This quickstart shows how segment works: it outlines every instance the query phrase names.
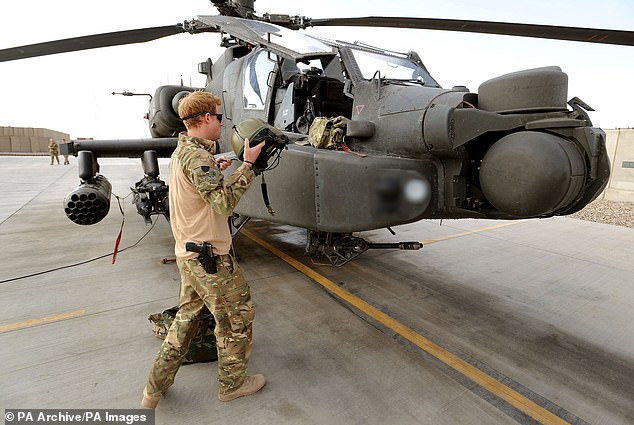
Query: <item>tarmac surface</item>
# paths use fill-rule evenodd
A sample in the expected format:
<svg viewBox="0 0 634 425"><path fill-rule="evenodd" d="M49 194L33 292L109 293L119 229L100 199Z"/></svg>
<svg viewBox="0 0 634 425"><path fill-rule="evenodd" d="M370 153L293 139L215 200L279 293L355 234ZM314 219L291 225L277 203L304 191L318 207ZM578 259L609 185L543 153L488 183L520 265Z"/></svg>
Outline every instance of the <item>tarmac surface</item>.
<svg viewBox="0 0 634 425"><path fill-rule="evenodd" d="M317 265L304 255L305 230L261 221L251 221L234 241L237 257L250 284L256 308L251 372L266 374L267 384L260 393L227 403L218 402L215 363L182 366L171 389L156 410L156 424L537 424L633 424L634 416L634 229L562 217L508 222L491 220L427 220L395 228L396 237L384 229L360 234L371 242L422 241L426 246L420 251L369 251L342 267ZM151 332L147 316L177 304L179 279L175 263L161 264L160 259L173 257L173 242L167 221L160 216L154 226L145 225L127 196L122 202L125 218L121 248L132 247L119 253L114 265L110 256L123 219L114 196L108 217L94 226L76 226L65 217L61 201L78 183L75 157L69 166L49 166L47 157L0 157L0 310L0 409L138 408L147 374L161 342ZM100 159L101 171L113 184L113 193L123 198L143 175L139 160ZM162 179L167 180L167 160L161 160Z"/></svg>

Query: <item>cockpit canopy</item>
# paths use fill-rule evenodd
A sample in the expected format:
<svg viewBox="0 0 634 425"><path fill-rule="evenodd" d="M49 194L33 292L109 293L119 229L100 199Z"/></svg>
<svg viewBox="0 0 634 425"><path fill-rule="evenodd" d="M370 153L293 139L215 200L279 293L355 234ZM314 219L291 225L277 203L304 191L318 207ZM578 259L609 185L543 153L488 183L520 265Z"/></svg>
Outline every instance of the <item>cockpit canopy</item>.
<svg viewBox="0 0 634 425"><path fill-rule="evenodd" d="M425 85L436 86L436 83L426 70L406 55L387 54L383 53L369 51L366 49L361 49L351 48L350 50L363 79L368 80L375 78L400 81L421 83Z"/></svg>
<svg viewBox="0 0 634 425"><path fill-rule="evenodd" d="M343 65L333 65L337 71L345 71L353 83L363 80L380 79L384 81L407 82L437 87L437 83L428 72L416 54L412 52L406 54L388 51L362 44L328 40L317 37L310 36L265 22L236 18L230 19L220 16L199 16L200 20L208 25L216 27L236 38L252 45L262 47L273 54L298 65L298 69L304 71L309 63L309 68L321 69L326 74L330 73L326 68L336 61Z"/></svg>

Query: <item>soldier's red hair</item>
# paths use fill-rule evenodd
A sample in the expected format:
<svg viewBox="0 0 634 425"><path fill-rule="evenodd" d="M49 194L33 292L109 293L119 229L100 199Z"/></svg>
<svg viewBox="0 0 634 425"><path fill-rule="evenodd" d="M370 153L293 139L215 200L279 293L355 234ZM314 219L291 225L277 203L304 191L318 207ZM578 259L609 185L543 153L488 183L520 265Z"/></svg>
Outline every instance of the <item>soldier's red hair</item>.
<svg viewBox="0 0 634 425"><path fill-rule="evenodd" d="M179 101L178 110L179 117L185 117L195 115L191 118L184 120L184 124L188 130L197 127L201 124L204 113L208 112L215 113L219 113L221 102L219 97L211 93L201 90L188 94ZM202 113L201 115L197 115L196 114Z"/></svg>

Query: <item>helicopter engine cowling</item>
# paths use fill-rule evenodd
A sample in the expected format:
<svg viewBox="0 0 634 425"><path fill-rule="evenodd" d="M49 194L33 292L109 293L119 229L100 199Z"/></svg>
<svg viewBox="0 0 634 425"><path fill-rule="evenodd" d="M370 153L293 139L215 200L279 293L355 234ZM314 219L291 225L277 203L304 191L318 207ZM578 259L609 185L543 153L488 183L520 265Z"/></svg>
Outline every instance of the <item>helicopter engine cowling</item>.
<svg viewBox="0 0 634 425"><path fill-rule="evenodd" d="M88 181L84 181L74 190L67 195L64 200L64 210L68 218L76 224L85 225L90 225L98 223L108 214L110 206L111 185L104 175L98 175Z"/></svg>
<svg viewBox="0 0 634 425"><path fill-rule="evenodd" d="M478 107L483 110L505 114L523 112L566 111L568 87L568 76L559 67L551 66L514 72L497 77L482 83L479 88Z"/></svg>
<svg viewBox="0 0 634 425"><path fill-rule="evenodd" d="M533 131L523 131L507 135L492 145L483 158L479 174L482 191L487 199L495 208L516 218L545 216L570 207L582 194L586 178L586 164L583 153L575 143L552 134Z"/></svg>
<svg viewBox="0 0 634 425"><path fill-rule="evenodd" d="M172 137L185 130L185 126L178 115L178 103L180 99L189 93L197 90L191 87L170 85L158 87L150 104L150 108L148 116L151 136L155 138Z"/></svg>

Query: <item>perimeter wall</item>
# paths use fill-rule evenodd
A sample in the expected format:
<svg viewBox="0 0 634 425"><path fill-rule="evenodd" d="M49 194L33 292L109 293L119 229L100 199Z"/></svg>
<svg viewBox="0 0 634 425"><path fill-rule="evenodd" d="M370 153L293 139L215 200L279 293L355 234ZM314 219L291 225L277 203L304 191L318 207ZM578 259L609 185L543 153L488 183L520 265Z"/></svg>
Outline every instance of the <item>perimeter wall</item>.
<svg viewBox="0 0 634 425"><path fill-rule="evenodd" d="M62 138L69 140L70 138L69 134L53 130L41 128L9 127L0 127L0 153L26 154L27 153L44 153L48 154L48 147L49 139L53 138L59 143Z"/></svg>
<svg viewBox="0 0 634 425"><path fill-rule="evenodd" d="M616 129L612 130L606 130L607 140L607 148L611 163L611 174L608 186L601 196L605 199L615 201L634 202L634 129Z"/></svg>

